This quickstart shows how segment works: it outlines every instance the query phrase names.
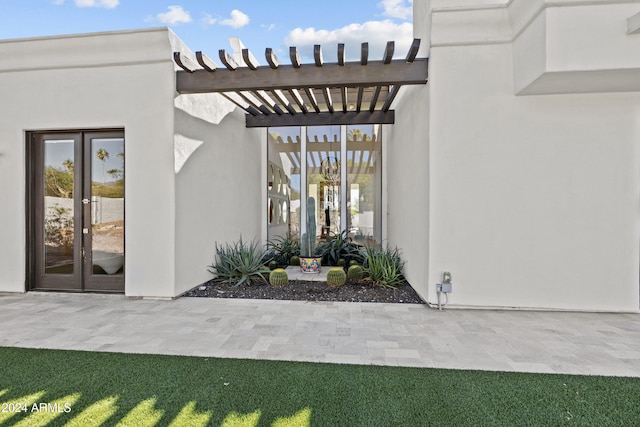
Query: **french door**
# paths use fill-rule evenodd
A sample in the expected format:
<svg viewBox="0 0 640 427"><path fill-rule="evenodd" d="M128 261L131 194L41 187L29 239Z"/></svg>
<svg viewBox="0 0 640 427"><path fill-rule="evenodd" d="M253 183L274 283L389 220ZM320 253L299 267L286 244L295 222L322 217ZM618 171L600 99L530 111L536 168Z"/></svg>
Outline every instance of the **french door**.
<svg viewBox="0 0 640 427"><path fill-rule="evenodd" d="M28 134L30 190L29 227L29 280L32 289L81 291L124 291L124 131L90 131L86 132L41 132Z"/></svg>

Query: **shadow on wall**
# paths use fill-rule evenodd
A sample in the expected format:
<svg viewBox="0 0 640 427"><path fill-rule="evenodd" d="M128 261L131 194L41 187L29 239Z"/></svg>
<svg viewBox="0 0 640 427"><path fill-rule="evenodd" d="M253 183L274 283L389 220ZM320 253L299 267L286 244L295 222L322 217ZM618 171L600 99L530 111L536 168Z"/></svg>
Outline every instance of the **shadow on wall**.
<svg viewBox="0 0 640 427"><path fill-rule="evenodd" d="M189 94L187 95L178 95L174 100L174 106L176 110L176 133L174 136L174 170L177 175L187 161L204 142L199 139L186 136L180 132L187 133L188 130L203 128L195 123L218 126L230 114L237 108L231 103L218 94Z"/></svg>

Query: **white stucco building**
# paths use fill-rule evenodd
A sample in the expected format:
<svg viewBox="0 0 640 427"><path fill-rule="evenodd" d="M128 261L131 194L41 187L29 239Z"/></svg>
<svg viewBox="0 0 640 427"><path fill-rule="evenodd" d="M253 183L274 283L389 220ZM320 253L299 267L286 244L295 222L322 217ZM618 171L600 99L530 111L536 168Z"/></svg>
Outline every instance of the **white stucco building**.
<svg viewBox="0 0 640 427"><path fill-rule="evenodd" d="M34 288L85 291L124 291L128 296L174 297L207 280L216 242L269 237L293 230L305 208L300 195L316 196L319 209L329 208L333 228L358 228L365 238L386 241L403 249L408 281L427 302L436 302L436 286L445 270L454 276L448 307L474 307L637 312L640 308L640 115L640 0L415 0L414 33L422 42L413 71L428 57L428 83L403 86L393 101L394 123L312 121L302 126L247 127L247 113L218 93L192 94L180 87L184 78L216 79L224 71L187 73L175 65L173 51L195 61L195 55L168 29L159 29L0 41L0 112L0 201L0 292L24 292ZM313 180L322 171L322 151L341 157L342 184L329 186ZM334 115L348 117L355 100L337 95ZM76 224L72 237L55 227L65 220ZM284 75L288 69L282 66L272 73ZM318 74L329 66L313 68Z"/></svg>

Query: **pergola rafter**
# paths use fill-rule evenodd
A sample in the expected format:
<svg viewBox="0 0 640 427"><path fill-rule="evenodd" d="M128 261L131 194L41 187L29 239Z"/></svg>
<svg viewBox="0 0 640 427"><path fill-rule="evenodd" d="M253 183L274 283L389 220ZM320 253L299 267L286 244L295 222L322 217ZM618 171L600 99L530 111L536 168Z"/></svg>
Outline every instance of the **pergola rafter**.
<svg viewBox="0 0 640 427"><path fill-rule="evenodd" d="M290 66L281 64L271 47L265 50L266 66L261 66L248 49L243 49L237 60L223 49L219 50L218 55L224 67L219 67L209 58L201 52L196 52L196 61L178 52L174 52L174 61L181 68L177 72L177 91L182 94L209 93L220 93L248 113L246 120L247 127L354 124L389 124L395 122L395 114L391 107L402 86L426 84L428 77L428 58L416 58L421 41L416 38L404 60L393 60L395 42L387 42L382 61L370 61L368 43L362 43L359 62L345 62L345 44L338 44L336 63L326 63L320 45L314 45L314 63L303 65L296 47L289 47Z"/></svg>

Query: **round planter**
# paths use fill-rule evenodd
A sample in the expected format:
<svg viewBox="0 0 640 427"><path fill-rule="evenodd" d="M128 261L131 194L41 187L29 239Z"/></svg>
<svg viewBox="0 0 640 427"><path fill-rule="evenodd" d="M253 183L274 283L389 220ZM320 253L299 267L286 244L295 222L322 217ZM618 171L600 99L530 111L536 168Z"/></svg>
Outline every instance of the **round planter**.
<svg viewBox="0 0 640 427"><path fill-rule="evenodd" d="M320 273L321 261L321 257L317 256L311 257L304 257L300 256L300 267L303 273L307 273L314 274Z"/></svg>

